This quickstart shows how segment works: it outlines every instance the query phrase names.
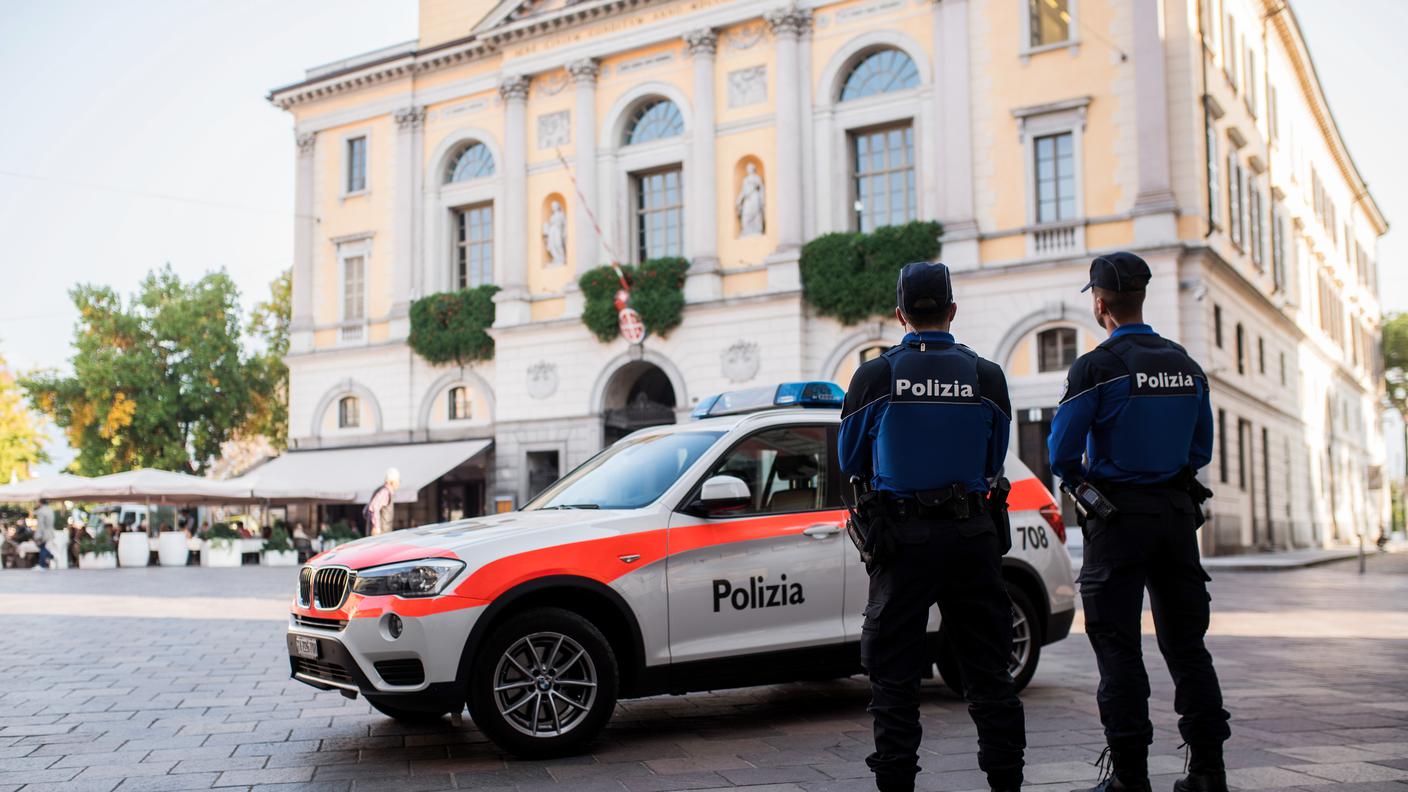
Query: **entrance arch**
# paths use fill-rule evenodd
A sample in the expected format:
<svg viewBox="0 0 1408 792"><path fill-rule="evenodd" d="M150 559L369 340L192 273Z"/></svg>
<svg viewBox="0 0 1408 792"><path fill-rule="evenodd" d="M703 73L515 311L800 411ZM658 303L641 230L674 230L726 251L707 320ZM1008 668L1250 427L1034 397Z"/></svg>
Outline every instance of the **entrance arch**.
<svg viewBox="0 0 1408 792"><path fill-rule="evenodd" d="M601 392L601 409L604 445L609 445L634 431L645 427L676 423L676 410L679 400L672 378L659 366L647 360L632 360L618 367L610 376Z"/></svg>

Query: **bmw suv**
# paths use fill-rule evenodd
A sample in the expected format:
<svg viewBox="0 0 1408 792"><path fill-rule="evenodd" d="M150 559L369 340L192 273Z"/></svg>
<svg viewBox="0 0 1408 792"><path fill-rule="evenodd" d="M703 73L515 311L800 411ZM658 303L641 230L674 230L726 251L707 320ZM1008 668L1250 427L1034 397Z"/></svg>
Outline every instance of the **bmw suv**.
<svg viewBox="0 0 1408 792"><path fill-rule="evenodd" d="M398 720L430 720L464 712L500 747L519 756L556 756L577 750L604 729L618 699L862 674L858 648L869 581L844 528L843 481L835 457L841 389L831 383L794 383L709 397L695 411L696 421L640 430L600 452L515 512L437 524L367 538L326 551L300 569L287 637L293 678L320 689L364 696L375 709ZM1013 456L1008 457L1013 548L1003 561L1016 631L1010 667L1020 687L1033 678L1043 645L1067 637L1074 615L1074 588L1061 515L1049 491ZM928 648L945 683L959 691L962 685L935 607L930 616Z"/></svg>

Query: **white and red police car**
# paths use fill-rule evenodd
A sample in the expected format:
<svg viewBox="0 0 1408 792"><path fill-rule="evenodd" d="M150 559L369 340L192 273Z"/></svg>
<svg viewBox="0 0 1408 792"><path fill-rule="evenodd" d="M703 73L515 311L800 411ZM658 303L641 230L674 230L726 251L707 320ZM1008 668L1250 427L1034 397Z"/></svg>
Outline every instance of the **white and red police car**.
<svg viewBox="0 0 1408 792"><path fill-rule="evenodd" d="M548 488L519 511L403 530L342 545L316 557L300 570L287 638L293 677L314 687L364 695L376 710L402 720L433 719L468 709L474 722L502 748L524 757L569 753L601 732L618 699L860 674L858 646L869 578L844 530L843 481L834 456L842 390L832 383L794 383L713 396L698 405L693 422L643 429L615 443ZM1074 613L1074 587L1061 516L1048 490L1015 458L1008 456L1013 549L1003 561L1015 616L1014 675L1023 687L1034 674L1042 645L1067 637ZM946 684L960 687L936 608L930 619L930 647Z"/></svg>

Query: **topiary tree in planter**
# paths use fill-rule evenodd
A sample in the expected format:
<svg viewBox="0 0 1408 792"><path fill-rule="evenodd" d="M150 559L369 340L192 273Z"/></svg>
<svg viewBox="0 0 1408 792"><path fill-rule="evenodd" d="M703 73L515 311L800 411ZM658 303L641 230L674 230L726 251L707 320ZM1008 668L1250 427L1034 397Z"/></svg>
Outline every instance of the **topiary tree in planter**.
<svg viewBox="0 0 1408 792"><path fill-rule="evenodd" d="M462 366L467 362L493 359L494 341L487 331L495 321L495 306L492 298L500 289L494 285L484 285L455 292L433 294L413 302L410 309L410 332L408 343L415 352L428 362L434 364L455 363Z"/></svg>
<svg viewBox="0 0 1408 792"><path fill-rule="evenodd" d="M668 257L648 260L636 266L622 265L622 270L631 288L631 305L640 315L648 331L664 337L681 323L684 306L683 290L688 263L684 258ZM579 283L585 299L582 321L602 342L610 342L619 336L618 313L614 303L615 294L622 287L613 267L603 266L589 271L580 278Z"/></svg>
<svg viewBox="0 0 1408 792"><path fill-rule="evenodd" d="M878 315L889 315L895 307L895 285L899 270L908 262L934 260L939 256L941 225L933 221L916 221L902 225L881 227L871 233L841 232L822 235L803 246L799 264L804 298L819 314L836 318L843 324L852 325Z"/></svg>

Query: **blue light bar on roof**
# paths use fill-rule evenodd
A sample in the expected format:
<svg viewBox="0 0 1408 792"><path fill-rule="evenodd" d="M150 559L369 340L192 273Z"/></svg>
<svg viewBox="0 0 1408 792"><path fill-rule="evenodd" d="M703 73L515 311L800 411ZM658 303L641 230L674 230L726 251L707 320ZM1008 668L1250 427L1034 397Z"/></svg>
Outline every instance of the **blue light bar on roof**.
<svg viewBox="0 0 1408 792"><path fill-rule="evenodd" d="M787 383L728 392L706 397L700 401L692 412L692 417L696 419L790 407L829 408L840 409L844 399L844 390L835 383L819 381Z"/></svg>

